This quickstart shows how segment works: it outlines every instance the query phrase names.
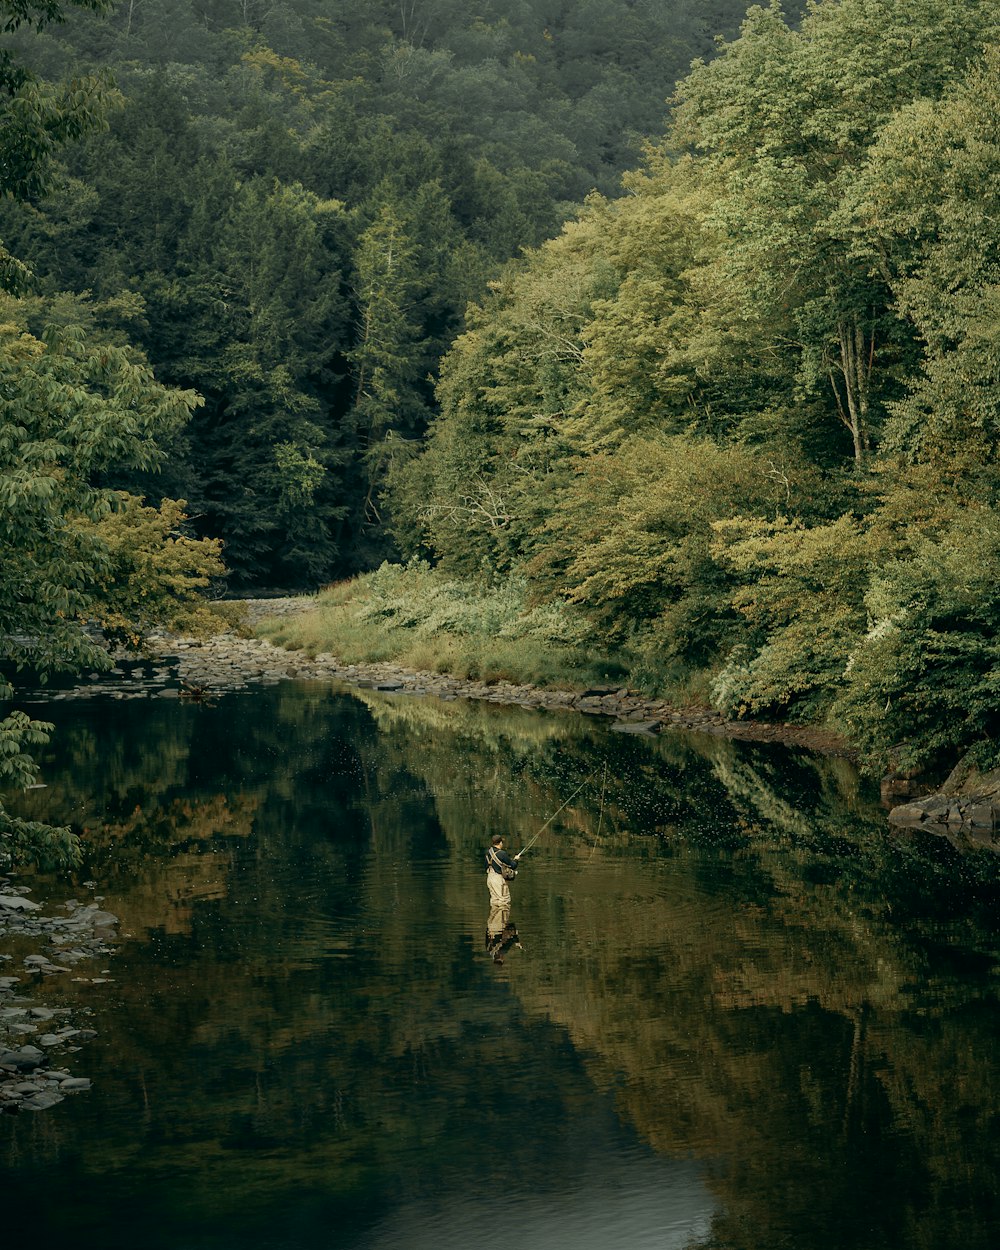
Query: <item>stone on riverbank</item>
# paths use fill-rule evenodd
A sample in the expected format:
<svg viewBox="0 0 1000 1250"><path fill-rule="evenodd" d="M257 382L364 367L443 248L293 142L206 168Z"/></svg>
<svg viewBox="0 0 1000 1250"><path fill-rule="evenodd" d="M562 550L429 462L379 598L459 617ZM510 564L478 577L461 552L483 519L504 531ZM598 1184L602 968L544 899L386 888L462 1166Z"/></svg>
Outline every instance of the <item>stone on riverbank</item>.
<svg viewBox="0 0 1000 1250"><path fill-rule="evenodd" d="M983 775L961 763L951 774L939 792L894 807L889 814L889 822L896 827L925 828L940 832L969 835L977 842L1000 849L1000 838L992 836L1000 827L1000 768Z"/></svg>
<svg viewBox="0 0 1000 1250"><path fill-rule="evenodd" d="M38 986L45 979L69 971L64 965L39 952L23 955L24 977L0 976L0 1112L7 1114L48 1110L70 1094L90 1089L90 1080L53 1066L55 1053L78 1051L81 1043L96 1037L96 1030L79 1027L73 1019L90 1013L89 1007L52 1007L30 1001L31 986ZM10 878L0 878L0 898L9 904L0 908L0 936L35 942L47 940L60 959L69 963L88 958L105 962L118 920L114 914L99 907L100 897L85 905L72 898L64 904L67 916L51 915L40 905L24 898L25 887L14 885ZM10 907L10 900L30 903L30 907ZM33 1035L38 1045L23 1040ZM72 951L68 952L62 946L72 943ZM3 954L0 959L10 961L12 956Z"/></svg>
<svg viewBox="0 0 1000 1250"><path fill-rule="evenodd" d="M41 905L18 894L6 894L0 893L0 908L5 908L11 911L20 911L39 910Z"/></svg>

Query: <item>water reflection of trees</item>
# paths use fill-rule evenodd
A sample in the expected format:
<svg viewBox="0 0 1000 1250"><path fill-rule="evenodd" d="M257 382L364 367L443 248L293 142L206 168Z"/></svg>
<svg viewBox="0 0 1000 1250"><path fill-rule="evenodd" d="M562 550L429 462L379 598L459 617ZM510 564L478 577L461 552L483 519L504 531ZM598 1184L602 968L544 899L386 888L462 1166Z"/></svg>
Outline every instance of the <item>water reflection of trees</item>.
<svg viewBox="0 0 1000 1250"><path fill-rule="evenodd" d="M984 1195L996 1194L997 1151L990 1134L998 1075L987 1037L997 1022L995 981L941 958L941 947L994 941L975 927L997 912L996 864L987 853L960 858L943 840L890 838L880 813L847 763L705 739L662 738L652 743L593 736L535 717L520 740L507 717L491 734L489 709L479 709L464 732L476 758L468 772L485 779L478 803L436 802L448 840L463 850L482 810L521 843L543 810L568 792L567 754L575 777L610 761L601 839L594 799L561 824L559 929L578 940L548 946L543 974L531 962L518 970L517 991L524 1004L564 1027L599 1085L614 1090L623 1113L663 1152L720 1160L716 1181L723 1203L714 1238L719 1246L988 1245L993 1240ZM419 751L411 746L423 705L373 699L385 749L393 742L432 792L461 775L446 737L423 735ZM652 897L641 860L619 850L653 831L671 857L669 898ZM507 806L512 789L535 800Z"/></svg>
<svg viewBox="0 0 1000 1250"><path fill-rule="evenodd" d="M233 1206L250 1212L261 1188L286 1183L355 1195L384 1180L386 1156L437 1142L436 1168L467 1178L478 1166L482 1138L515 1104L538 1133L567 1168L565 1137L595 1085L660 1153L708 1161L720 1207L711 1244L723 1247L989 1246L997 1187L994 935L983 923L997 903L995 863L926 837L892 838L847 765L769 748L677 736L646 741L602 732L577 719L363 693L332 711L323 693L284 687L203 709L131 708L117 735L85 718L61 727L36 815L87 826L91 871L120 894L114 905L141 942L121 955L120 1094L147 1129L95 1149L92 1166L180 1171L192 1204L218 1205L220 1168ZM536 955L493 970L454 934L480 935L486 907L479 857L488 830L520 846L585 776L595 782L556 822L537 867L518 898ZM525 1044L568 1037L583 1067L526 1063ZM492 1063L513 1074L501 1100L479 1077ZM432 865L416 889L406 864Z"/></svg>

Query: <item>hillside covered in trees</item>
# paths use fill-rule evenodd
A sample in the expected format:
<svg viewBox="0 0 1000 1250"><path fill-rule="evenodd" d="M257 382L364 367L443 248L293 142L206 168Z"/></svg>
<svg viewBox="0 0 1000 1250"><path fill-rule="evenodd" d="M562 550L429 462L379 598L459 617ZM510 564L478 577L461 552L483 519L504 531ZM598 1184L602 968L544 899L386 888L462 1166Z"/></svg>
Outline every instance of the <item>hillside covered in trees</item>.
<svg viewBox="0 0 1000 1250"><path fill-rule="evenodd" d="M751 10L739 38L680 83L669 135L626 180L624 197L592 197L577 218L494 284L444 363L438 392L442 407L421 457L393 475L396 535L407 554L429 555L449 574L470 577L486 569L526 577L531 597L574 604L605 644L627 650L652 683L699 672L704 694L728 714L835 720L874 761L947 768L963 751L993 763L1000 734L1000 520L997 465L1000 365L1000 4L949 0L821 0L794 29L776 4Z"/></svg>
<svg viewBox="0 0 1000 1250"><path fill-rule="evenodd" d="M384 570L366 608L369 630L423 613L437 635L478 614L515 640L523 618L537 641L604 651L637 683L710 701L728 714L829 721L846 730L871 761L944 768L968 750L983 765L997 760L1000 519L997 475L1000 253L1000 4L995 0L831 0L751 8L740 3L506 0L333 4L310 0L130 0L59 5L8 0L3 73L7 198L0 212L10 398L40 361L77 404L73 381L114 398L123 426L109 443L85 439L87 404L72 419L78 492L51 507L87 511L106 602L121 583L99 529L108 487L123 491L151 549L182 526L179 499L187 500L188 542L221 540L230 586L314 587L391 560L423 560L449 594L421 607L420 570L396 584ZM218 571L216 547L189 547L181 580ZM120 598L97 611L127 633L140 604ZM78 583L89 556L61 551ZM55 383L34 370L32 397Z"/></svg>
<svg viewBox="0 0 1000 1250"><path fill-rule="evenodd" d="M21 60L45 80L66 81L84 72L107 75L108 127L63 150L61 175L44 196L3 208L0 239L34 271L32 322L75 324L142 349L162 383L196 391L204 402L171 444L160 477L129 480L136 491L186 497L202 534L223 539L232 584L308 587L371 565L395 551L386 524L385 479L391 467L416 450L436 407L432 380L471 299L479 299L503 262L549 237L592 189L615 195L622 169L637 162L644 136L662 133L668 97L694 56L712 52L714 34L737 29L746 0L560 0L487 0L472 6L452 0L206 0L121 0L109 13L71 10L60 23L19 32L12 42Z"/></svg>

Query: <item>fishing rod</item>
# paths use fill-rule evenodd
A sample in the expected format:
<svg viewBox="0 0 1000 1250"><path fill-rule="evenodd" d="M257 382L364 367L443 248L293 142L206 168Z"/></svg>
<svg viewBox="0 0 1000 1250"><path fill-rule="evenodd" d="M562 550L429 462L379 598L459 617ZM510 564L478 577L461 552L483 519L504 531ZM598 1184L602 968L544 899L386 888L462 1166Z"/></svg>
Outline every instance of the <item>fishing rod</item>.
<svg viewBox="0 0 1000 1250"><path fill-rule="evenodd" d="M535 842L541 834L552 822L555 818L586 786L596 775L596 769L560 806L543 824L515 858L520 858Z"/></svg>

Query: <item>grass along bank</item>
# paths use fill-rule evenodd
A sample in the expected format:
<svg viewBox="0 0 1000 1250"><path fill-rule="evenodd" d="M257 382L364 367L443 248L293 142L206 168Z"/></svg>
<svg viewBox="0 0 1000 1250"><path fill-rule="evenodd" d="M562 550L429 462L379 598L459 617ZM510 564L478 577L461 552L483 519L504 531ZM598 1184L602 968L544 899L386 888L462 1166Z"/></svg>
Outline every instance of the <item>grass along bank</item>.
<svg viewBox="0 0 1000 1250"><path fill-rule="evenodd" d="M597 685L627 686L636 693L619 712L626 717L673 723L677 728L700 729L749 740L780 741L823 753L852 754L841 737L821 727L729 721L708 709L700 677L655 673L642 656L623 651L611 657L588 645L593 626L569 604L531 605L525 583L514 578L488 587L451 579L422 564L390 565L332 587L302 605L293 600L277 601L269 615L267 601L254 601L252 614L243 609L244 631L311 658L335 657L339 665L374 668L367 676L385 679L376 667L383 664L463 682L523 685L552 690L552 698ZM590 710L575 692L560 706ZM470 698L483 697L482 691L454 687L451 693Z"/></svg>
<svg viewBox="0 0 1000 1250"><path fill-rule="evenodd" d="M516 577L486 586L452 579L417 561L404 566L384 564L377 570L329 588L317 595L314 607L292 615L262 619L254 632L276 644L312 655L331 653L347 664L360 664L390 661L417 670L482 681L509 681L542 686L572 686L633 680L627 656L609 656L593 644L593 628L583 615L565 603L530 604L526 582Z"/></svg>

